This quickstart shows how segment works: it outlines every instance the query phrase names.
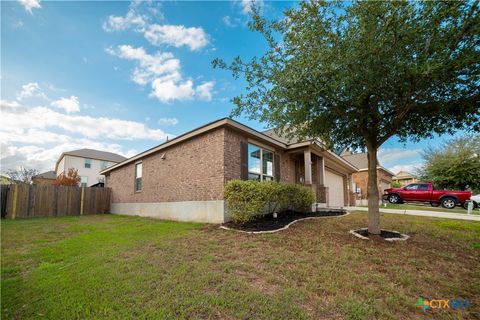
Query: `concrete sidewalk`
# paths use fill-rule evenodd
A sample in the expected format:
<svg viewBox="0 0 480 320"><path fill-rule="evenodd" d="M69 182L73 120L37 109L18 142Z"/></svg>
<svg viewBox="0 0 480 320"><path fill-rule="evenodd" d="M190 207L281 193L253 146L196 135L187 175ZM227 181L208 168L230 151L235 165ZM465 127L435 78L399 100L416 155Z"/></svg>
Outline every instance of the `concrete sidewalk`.
<svg viewBox="0 0 480 320"><path fill-rule="evenodd" d="M388 209L380 207L380 212L384 213L401 214L411 215L418 216L435 217L440 218L455 219L475 221L480 221L480 214L464 214L444 212L438 212L423 210L415 210L393 209ZM348 211L368 211L368 207L344 207Z"/></svg>

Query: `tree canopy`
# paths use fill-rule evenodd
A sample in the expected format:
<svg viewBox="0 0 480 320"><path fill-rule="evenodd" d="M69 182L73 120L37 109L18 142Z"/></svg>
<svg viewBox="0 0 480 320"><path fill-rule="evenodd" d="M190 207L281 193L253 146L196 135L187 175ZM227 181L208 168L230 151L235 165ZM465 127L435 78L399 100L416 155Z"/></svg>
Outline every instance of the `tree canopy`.
<svg viewBox="0 0 480 320"><path fill-rule="evenodd" d="M59 175L56 179L53 184L57 186L78 186L81 180L81 178L78 174L78 170L73 168L69 168L71 169L68 169L67 174L63 173Z"/></svg>
<svg viewBox="0 0 480 320"><path fill-rule="evenodd" d="M480 26L478 2L455 1L447 2L365 1L359 2L314 1L302 2L296 7L285 11L284 18L277 21L267 21L254 6L250 30L261 32L269 46L265 53L246 62L238 55L230 64L218 58L213 61L213 66L230 70L235 78L243 77L246 82L246 91L233 99L235 107L231 115L236 116L244 113L251 118L261 120L281 133L303 137L319 137L330 147L334 146L367 149L369 154L369 199L369 232L379 233L378 191L376 187L376 152L386 140L395 135L401 140L426 138L438 134L451 133L460 128L470 131L480 131L479 92L480 41L479 36Z"/></svg>
<svg viewBox="0 0 480 320"><path fill-rule="evenodd" d="M464 190L468 188L476 191L480 191L480 135L468 136L453 139L446 141L438 148L429 148L424 151L423 157L425 161L425 165L421 168L420 173L422 180L431 181L435 186L439 188Z"/></svg>

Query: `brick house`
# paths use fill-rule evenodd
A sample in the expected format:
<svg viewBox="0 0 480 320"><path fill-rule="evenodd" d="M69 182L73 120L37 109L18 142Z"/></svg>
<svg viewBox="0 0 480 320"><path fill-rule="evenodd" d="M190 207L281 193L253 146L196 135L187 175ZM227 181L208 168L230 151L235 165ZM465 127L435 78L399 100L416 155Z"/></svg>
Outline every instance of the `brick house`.
<svg viewBox="0 0 480 320"><path fill-rule="evenodd" d="M352 174L358 170L351 164L333 152L323 150L317 139L289 142L271 131L259 132L229 118L224 118L202 126L99 172L106 177L106 187L112 188L112 213L145 216L174 220L220 223L228 220L223 197L223 190L226 183L233 179L251 179L263 181L270 180L303 184L312 188L316 194L317 202L330 206L347 206L355 200L351 191Z"/></svg>
<svg viewBox="0 0 480 320"><path fill-rule="evenodd" d="M53 185L56 179L56 175L55 171L48 171L39 174L33 177L32 178L32 184L39 185Z"/></svg>
<svg viewBox="0 0 480 320"><path fill-rule="evenodd" d="M341 157L349 162L353 165L358 168L358 172L352 174L353 181L357 190L360 192L356 192L357 200L367 199L368 171L368 160L367 153L351 153L347 150L343 150L340 154ZM392 172L385 168L379 163L377 158L378 167L377 165L377 185L379 190L380 196L383 194L384 190L391 187L392 178L394 175Z"/></svg>

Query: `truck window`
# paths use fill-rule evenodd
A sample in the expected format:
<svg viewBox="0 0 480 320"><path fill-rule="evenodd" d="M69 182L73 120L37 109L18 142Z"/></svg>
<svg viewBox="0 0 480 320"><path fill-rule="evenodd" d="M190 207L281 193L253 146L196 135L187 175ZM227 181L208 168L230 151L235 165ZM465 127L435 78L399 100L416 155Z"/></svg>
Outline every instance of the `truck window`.
<svg viewBox="0 0 480 320"><path fill-rule="evenodd" d="M427 184L420 184L419 186L419 190L426 191L429 189L429 185Z"/></svg>
<svg viewBox="0 0 480 320"><path fill-rule="evenodd" d="M404 188L407 190L417 190L418 188L418 184L411 184L409 185L408 185Z"/></svg>

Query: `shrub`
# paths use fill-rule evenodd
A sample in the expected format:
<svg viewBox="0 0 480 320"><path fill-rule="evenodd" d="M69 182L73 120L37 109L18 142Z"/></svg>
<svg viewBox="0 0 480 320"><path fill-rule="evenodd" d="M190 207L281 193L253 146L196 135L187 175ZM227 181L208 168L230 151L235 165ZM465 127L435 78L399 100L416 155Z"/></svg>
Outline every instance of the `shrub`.
<svg viewBox="0 0 480 320"><path fill-rule="evenodd" d="M315 197L313 191L309 188L302 186L288 183L268 182L232 180L225 187L224 197L231 217L233 222L243 224L253 220L262 215L287 210L302 211L302 212L310 210L311 204L315 202Z"/></svg>

